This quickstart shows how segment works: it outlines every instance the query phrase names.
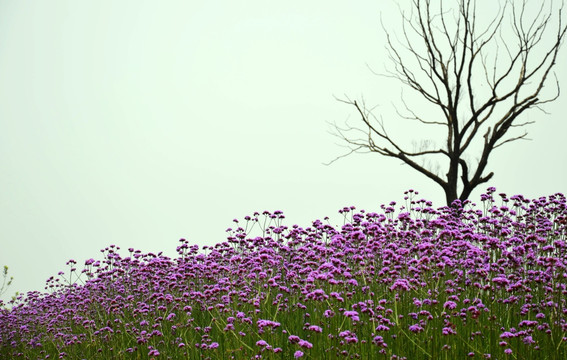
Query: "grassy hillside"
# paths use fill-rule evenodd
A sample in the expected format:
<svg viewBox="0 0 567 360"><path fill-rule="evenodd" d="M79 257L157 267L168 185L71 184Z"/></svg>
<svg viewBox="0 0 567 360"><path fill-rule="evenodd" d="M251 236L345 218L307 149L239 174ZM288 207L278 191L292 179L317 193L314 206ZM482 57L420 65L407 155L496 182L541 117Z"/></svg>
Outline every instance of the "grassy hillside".
<svg viewBox="0 0 567 360"><path fill-rule="evenodd" d="M490 187L478 207L468 202L438 209L412 191L406 192L404 206L382 206L379 213L346 208L339 211L345 220L341 228L316 219L309 227L283 225L284 216L281 212L253 214L229 229L227 241L201 250L181 238L176 259L132 249L124 256L116 245L105 248L103 260L88 259L80 269L74 260L68 260L69 270L47 280L46 292L30 292L9 304L13 309L0 311L0 358L9 359L261 359L466 359L567 359L567 229L567 204L562 194L530 200L517 196L496 195Z"/></svg>

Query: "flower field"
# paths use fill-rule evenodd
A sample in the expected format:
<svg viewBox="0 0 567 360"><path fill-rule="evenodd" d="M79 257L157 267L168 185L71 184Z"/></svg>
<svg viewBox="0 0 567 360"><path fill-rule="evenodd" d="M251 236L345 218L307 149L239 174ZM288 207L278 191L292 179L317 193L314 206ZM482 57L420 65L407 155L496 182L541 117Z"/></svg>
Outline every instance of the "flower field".
<svg viewBox="0 0 567 360"><path fill-rule="evenodd" d="M467 201L436 209L412 190L406 192L403 207L393 203L381 206L379 213L347 208L338 211L345 218L342 227L317 220L307 227L283 225L284 215L280 211L259 213L235 221L226 241L200 249L181 238L176 258L129 249L126 257L116 245L103 250L103 260L88 259L83 265L69 259L69 270L47 280L45 292L28 292L0 308L0 359L423 359L567 359L567 203L562 193L531 200L518 195L509 197L490 187L478 206Z"/></svg>

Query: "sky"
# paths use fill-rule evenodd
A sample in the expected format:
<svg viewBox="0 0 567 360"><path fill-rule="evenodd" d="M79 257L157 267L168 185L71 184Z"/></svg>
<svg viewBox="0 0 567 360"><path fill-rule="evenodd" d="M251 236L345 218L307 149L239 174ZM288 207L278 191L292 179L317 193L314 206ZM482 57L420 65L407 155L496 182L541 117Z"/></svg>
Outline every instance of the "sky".
<svg viewBox="0 0 567 360"><path fill-rule="evenodd" d="M180 237L194 244L211 246L226 239L226 229L253 212L282 210L286 216L285 224L308 227L313 220L329 216L333 225L343 224L337 211L347 205L374 212L390 201L402 202L404 190L415 189L437 206L444 206L444 194L439 186L398 161L373 154L352 154L329 165L324 165L349 151L332 133L332 123L358 125L355 109L335 98L365 99L392 132L405 140L422 140L425 132L395 117L392 104L400 104L401 95L409 104L420 104L399 82L372 74L389 66L381 17L388 32L400 34L398 7L392 1L264 1L167 1L125 0L73 1L0 1L0 265L7 265L14 280L3 300L18 292L42 290L47 278L67 269L66 260L101 259L100 250L112 244L127 248L173 256ZM530 141L513 142L493 152L488 166L495 178L475 190L470 198L476 202L488 185L508 194L522 194L532 198L566 191L565 149L567 97L563 93L558 100L544 108L550 115L534 110L521 119L536 122L528 128ZM567 87L567 49L562 50L555 69L558 82ZM419 113L436 117L428 108Z"/></svg>

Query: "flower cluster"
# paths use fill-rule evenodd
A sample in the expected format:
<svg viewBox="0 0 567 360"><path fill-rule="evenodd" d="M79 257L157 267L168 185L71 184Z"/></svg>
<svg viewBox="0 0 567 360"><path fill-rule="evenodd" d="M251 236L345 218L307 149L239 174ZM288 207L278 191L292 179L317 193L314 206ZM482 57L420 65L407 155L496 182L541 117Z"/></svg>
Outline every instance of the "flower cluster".
<svg viewBox="0 0 567 360"><path fill-rule="evenodd" d="M176 258L130 249L128 256L121 256L117 245L103 249L104 260L88 259L79 273L74 260L69 260L70 273L47 279L46 292L30 292L0 307L0 358L64 358L75 359L142 358L279 359L310 358L325 359L510 358L545 358L546 354L567 359L567 204L562 194L531 200L518 196L495 195L495 188L488 188L480 208L468 201L455 201L451 206L434 209L428 200L415 200L417 191L406 191L406 204L397 211L393 202L379 213L345 208L339 211L346 220L340 228L316 219L309 227L283 226L283 212L266 212L245 217L245 225L228 229L227 241L201 249L181 238ZM259 236L249 235L258 227Z"/></svg>

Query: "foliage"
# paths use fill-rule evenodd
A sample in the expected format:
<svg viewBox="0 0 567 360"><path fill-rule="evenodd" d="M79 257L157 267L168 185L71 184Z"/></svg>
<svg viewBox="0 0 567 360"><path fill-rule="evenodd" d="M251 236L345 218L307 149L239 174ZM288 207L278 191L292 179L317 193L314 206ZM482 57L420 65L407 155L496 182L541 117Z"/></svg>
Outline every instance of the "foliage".
<svg viewBox="0 0 567 360"><path fill-rule="evenodd" d="M117 246L106 247L103 261L87 260L82 271L77 270L75 260L69 260L70 271L48 279L45 293L31 292L12 301L12 310L0 309L0 358L26 359L63 358L73 359L152 358L177 359L462 359L466 357L501 359L567 359L567 204L562 193L533 200L500 194L500 205L496 205L493 188L488 188L480 208L468 201L435 210L412 190L406 192L406 204L397 211L395 202L381 206L381 213L345 208L339 211L346 221L340 229L317 219L308 227L282 225L284 217L281 211L246 216L243 225L228 230L227 241L202 249L181 238L177 258L129 249L129 256L122 257ZM254 229L261 236L249 236Z"/></svg>

